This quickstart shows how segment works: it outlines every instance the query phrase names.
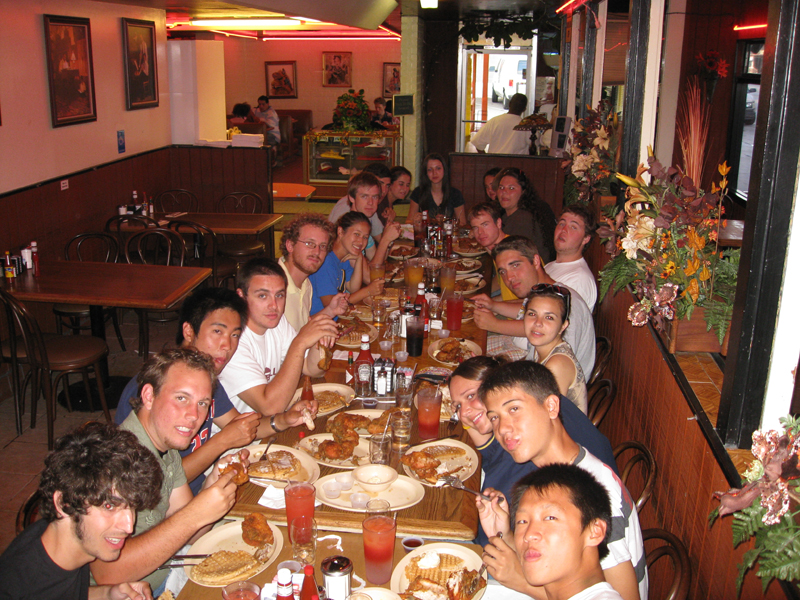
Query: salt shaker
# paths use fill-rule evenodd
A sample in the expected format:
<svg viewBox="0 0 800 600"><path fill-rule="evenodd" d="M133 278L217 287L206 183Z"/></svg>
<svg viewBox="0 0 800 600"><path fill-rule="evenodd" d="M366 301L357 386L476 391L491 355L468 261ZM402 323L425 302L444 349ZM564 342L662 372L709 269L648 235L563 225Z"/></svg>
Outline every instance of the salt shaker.
<svg viewBox="0 0 800 600"><path fill-rule="evenodd" d="M352 562L349 558L342 556L331 556L324 559L321 564L321 569L324 579L324 586L328 600L347 600L351 590L351 585L350 581L353 570L353 566Z"/></svg>

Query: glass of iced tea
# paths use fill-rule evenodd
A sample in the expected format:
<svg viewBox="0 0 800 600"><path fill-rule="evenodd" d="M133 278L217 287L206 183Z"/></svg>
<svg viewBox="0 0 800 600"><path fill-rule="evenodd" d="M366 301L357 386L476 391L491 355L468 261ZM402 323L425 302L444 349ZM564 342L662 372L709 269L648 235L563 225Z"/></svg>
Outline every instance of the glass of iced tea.
<svg viewBox="0 0 800 600"><path fill-rule="evenodd" d="M376 585L386 584L391 578L396 532L396 520L389 510L389 503L384 500L371 500L368 504L365 518L362 523L366 573L369 582Z"/></svg>
<svg viewBox="0 0 800 600"><path fill-rule="evenodd" d="M452 295L455 288L456 274L456 267L455 263L449 263L441 267L439 278L439 284L442 291L442 298L446 295Z"/></svg>
<svg viewBox="0 0 800 600"><path fill-rule="evenodd" d="M370 275L370 282L374 281L377 279L381 279L385 278L385 264L378 265L369 265Z"/></svg>
<svg viewBox="0 0 800 600"><path fill-rule="evenodd" d="M405 281L405 285L412 290L412 303L419 283L423 281L424 273L424 263L418 259L411 259L406 261L405 262L404 273Z"/></svg>
<svg viewBox="0 0 800 600"><path fill-rule="evenodd" d="M309 519L314 519L315 488L312 484L304 482L291 482L284 488L284 492L286 508L287 524L291 524L296 519L300 517L305 517ZM292 539L291 526L288 531L290 543Z"/></svg>

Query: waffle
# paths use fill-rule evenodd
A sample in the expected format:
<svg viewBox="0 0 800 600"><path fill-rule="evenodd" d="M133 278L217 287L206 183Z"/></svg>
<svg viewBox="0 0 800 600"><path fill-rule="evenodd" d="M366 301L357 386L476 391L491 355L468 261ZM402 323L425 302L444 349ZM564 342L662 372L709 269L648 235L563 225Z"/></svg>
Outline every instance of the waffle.
<svg viewBox="0 0 800 600"><path fill-rule="evenodd" d="M318 403L318 411L321 413L330 411L345 405L345 400L342 395L334 391L324 391L313 394Z"/></svg>
<svg viewBox="0 0 800 600"><path fill-rule="evenodd" d="M442 445L433 445L425 448L421 451L429 456L441 460L446 460L466 455L466 451L462 448L454 446Z"/></svg>
<svg viewBox="0 0 800 600"><path fill-rule="evenodd" d="M268 460L261 460L251 463L248 470L250 476L258 478L267 478L277 480L287 480L291 479L299 474L301 466L300 462L294 455L287 451L283 450L278 450L268 454Z"/></svg>
<svg viewBox="0 0 800 600"><path fill-rule="evenodd" d="M240 550L234 552L223 550L212 554L200 563L192 568L192 579L199 584L212 586L223 585L237 581L249 579L261 569L262 565L250 553Z"/></svg>
<svg viewBox="0 0 800 600"><path fill-rule="evenodd" d="M173 593L169 590L165 590L156 600L175 600L175 597Z"/></svg>
<svg viewBox="0 0 800 600"><path fill-rule="evenodd" d="M419 577L432 581L444 587L452 573L462 568L464 564L463 559L450 554L430 552L426 552L413 558L405 568L405 574L408 581L412 582ZM419 560L430 554L438 554L440 564L433 568L419 568Z"/></svg>

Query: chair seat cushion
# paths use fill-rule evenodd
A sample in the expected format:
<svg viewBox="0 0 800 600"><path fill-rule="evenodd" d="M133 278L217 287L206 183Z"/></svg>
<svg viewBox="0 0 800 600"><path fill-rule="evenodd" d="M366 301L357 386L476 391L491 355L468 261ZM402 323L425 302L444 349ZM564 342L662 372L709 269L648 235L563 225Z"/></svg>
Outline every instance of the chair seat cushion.
<svg viewBox="0 0 800 600"><path fill-rule="evenodd" d="M89 305L69 304L55 304L53 307L53 311L56 315L73 316L89 316L90 310Z"/></svg>
<svg viewBox="0 0 800 600"><path fill-rule="evenodd" d="M75 369L93 364L108 353L108 347L105 341L97 337L83 336L65 336L54 334L43 334L51 370L56 371ZM17 338L17 355L21 361L26 362L27 354L21 338ZM2 355L4 359L10 359L10 347L7 340L2 343Z"/></svg>
<svg viewBox="0 0 800 600"><path fill-rule="evenodd" d="M219 253L224 256L243 256L256 255L265 251L265 244L259 240L253 239L243 239L241 240L232 240L219 245Z"/></svg>

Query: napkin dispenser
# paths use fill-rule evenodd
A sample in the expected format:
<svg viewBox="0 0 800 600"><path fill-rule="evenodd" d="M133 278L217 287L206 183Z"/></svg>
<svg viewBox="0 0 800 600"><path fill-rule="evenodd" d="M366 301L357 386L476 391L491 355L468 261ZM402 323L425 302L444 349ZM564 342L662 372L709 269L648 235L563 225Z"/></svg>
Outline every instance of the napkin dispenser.
<svg viewBox="0 0 800 600"><path fill-rule="evenodd" d="M261 147L264 143L264 136L261 134L233 134L231 137L231 146L236 147Z"/></svg>

